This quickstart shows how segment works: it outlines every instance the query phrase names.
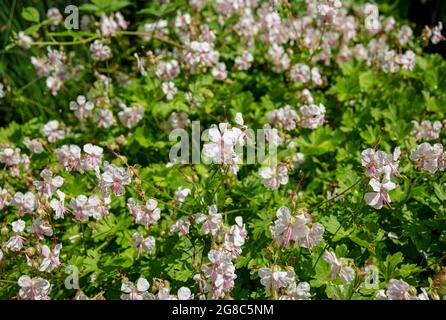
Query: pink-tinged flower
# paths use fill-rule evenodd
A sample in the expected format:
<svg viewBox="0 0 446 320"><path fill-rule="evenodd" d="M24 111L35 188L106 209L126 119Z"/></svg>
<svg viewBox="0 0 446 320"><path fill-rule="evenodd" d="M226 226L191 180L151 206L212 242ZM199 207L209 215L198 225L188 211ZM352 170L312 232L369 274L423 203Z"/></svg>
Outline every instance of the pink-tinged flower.
<svg viewBox="0 0 446 320"><path fill-rule="evenodd" d="M289 179L288 176L288 167L284 164L274 165L269 167L265 167L260 169L260 176L263 178L265 187L275 190L279 188L282 185L286 185Z"/></svg>
<svg viewBox="0 0 446 320"><path fill-rule="evenodd" d="M144 112L144 107L142 106L137 106L130 108L126 107L123 103L120 106L122 110L118 113L118 117L123 125L127 128L130 129L137 125L143 118Z"/></svg>
<svg viewBox="0 0 446 320"><path fill-rule="evenodd" d="M181 235L185 235L189 234L189 231L191 223L190 222L188 218L186 218L188 217L177 220L172 226L171 225L170 232L175 233L177 233Z"/></svg>
<svg viewBox="0 0 446 320"><path fill-rule="evenodd" d="M136 204L133 198L128 198L127 205L136 223L143 225L147 228L156 223L160 218L160 210L157 206L158 204L157 200L153 199L147 200L145 206Z"/></svg>
<svg viewBox="0 0 446 320"><path fill-rule="evenodd" d="M38 192L39 196L43 197L47 199L51 198L54 192L55 192L63 185L64 181L63 177L57 176L53 178L53 174L50 170L46 169L44 169L40 174L40 176L44 179L41 181L34 181L33 183L36 188Z"/></svg>
<svg viewBox="0 0 446 320"><path fill-rule="evenodd" d="M278 241L281 246L285 248L290 246L292 241L294 241L295 245L305 248L312 248L318 244L322 240L322 236L325 230L321 224L312 222L314 218L310 215L304 212L295 216L292 215L287 207L281 207L276 214L277 220L275 220L274 225L269 228L274 239Z"/></svg>
<svg viewBox="0 0 446 320"><path fill-rule="evenodd" d="M161 87L163 92L165 95L167 100L172 100L175 95L178 91L175 85L172 81L167 81L169 82L163 82Z"/></svg>
<svg viewBox="0 0 446 320"><path fill-rule="evenodd" d="M77 97L76 101L71 101L69 105L70 110L73 111L75 115L81 123L88 117L94 108L94 103L90 101L87 100L85 96L81 95Z"/></svg>
<svg viewBox="0 0 446 320"><path fill-rule="evenodd" d="M219 63L213 68L212 69L212 75L218 80L223 80L227 78L227 74L226 65L223 63Z"/></svg>
<svg viewBox="0 0 446 320"><path fill-rule="evenodd" d="M204 222L202 228L202 232L205 234L209 234L209 233L213 236L217 235L222 225L222 215L219 213L216 205L213 205L209 207L208 215L206 216L202 214L198 214L196 219L196 223L199 223Z"/></svg>
<svg viewBox="0 0 446 320"><path fill-rule="evenodd" d="M101 165L103 153L103 148L100 147L95 145L90 144L86 144L85 146L84 144L83 151L87 154L81 162L81 166L83 170L93 170L99 173L99 166Z"/></svg>
<svg viewBox="0 0 446 320"><path fill-rule="evenodd" d="M40 266L39 271L44 272L50 272L60 266L59 255L62 248L62 244L57 244L52 251L50 250L48 246L45 245L41 246L39 250L40 254L43 258L43 259Z"/></svg>
<svg viewBox="0 0 446 320"><path fill-rule="evenodd" d="M301 106L299 110L301 117L301 125L303 128L307 128L314 129L321 125L323 125L325 121L325 106L321 104L318 105L312 104L308 105Z"/></svg>
<svg viewBox="0 0 446 320"><path fill-rule="evenodd" d="M149 290L150 286L149 282L144 278L139 278L135 284L129 281L123 282L121 286L121 291L124 293L120 296L122 300L154 300L154 296L151 293L147 292Z"/></svg>
<svg viewBox="0 0 446 320"><path fill-rule="evenodd" d="M21 276L18 280L18 285L20 286L19 295L20 299L25 300L49 300L49 295L51 291L51 284L46 280L42 278L38 277L34 278L29 278L31 277L24 275L26 276Z"/></svg>
<svg viewBox="0 0 446 320"><path fill-rule="evenodd" d="M339 275L340 279L345 283L351 283L355 277L355 273L354 269L347 265L347 261L343 259L339 260L334 252L325 251L323 255L325 261L331 265L331 269L330 276L333 281Z"/></svg>
<svg viewBox="0 0 446 320"><path fill-rule="evenodd" d="M104 128L109 128L114 124L115 120L112 111L108 109L97 109L93 116L93 120L99 127Z"/></svg>
<svg viewBox="0 0 446 320"><path fill-rule="evenodd" d="M26 239L20 235L25 230L25 223L23 220L19 219L11 223L13 234L8 241L7 240L6 246L9 250L17 252L21 250Z"/></svg>
<svg viewBox="0 0 446 320"><path fill-rule="evenodd" d="M417 121L412 121L413 127L413 129L411 133L417 140L425 140L427 141L434 140L438 139L441 132L442 127L442 123L440 121L436 121L432 122L428 120L422 120L421 124Z"/></svg>
<svg viewBox="0 0 446 320"><path fill-rule="evenodd" d="M161 61L159 62L155 71L155 75L161 79L166 83L170 82L178 76L180 72L180 69L179 64L177 60L172 60L170 61Z"/></svg>
<svg viewBox="0 0 446 320"><path fill-rule="evenodd" d="M132 236L132 245L134 249L138 252L138 256L144 252L146 252L150 254L154 253L155 249L155 243L156 245L155 238L152 236L148 236L150 237L144 238L139 232L135 232Z"/></svg>
<svg viewBox="0 0 446 320"><path fill-rule="evenodd" d="M17 192L14 196L12 200L11 204L18 209L18 213L21 215L32 212L36 209L37 203L35 195L31 192L28 192L24 194L21 192Z"/></svg>
<svg viewBox="0 0 446 320"><path fill-rule="evenodd" d="M125 192L125 186L131 184L131 179L125 168L116 166L112 164L105 162L104 165L104 171L102 175L100 183L103 193L107 195L112 192L117 196L122 196Z"/></svg>
<svg viewBox="0 0 446 320"><path fill-rule="evenodd" d="M193 300L194 296L189 288L185 287L181 287L178 291L177 294L178 300Z"/></svg>
<svg viewBox="0 0 446 320"><path fill-rule="evenodd" d="M367 204L372 207L376 209L381 209L384 205L388 206L391 202L388 192L396 188L396 184L390 180L390 174L386 174L383 178L381 182L373 177L368 184L373 188L373 192L369 192L365 194L364 198Z"/></svg>
<svg viewBox="0 0 446 320"><path fill-rule="evenodd" d="M0 150L0 162L5 164L7 166L15 166L19 165L21 161L20 150L21 149L15 148L16 149L8 148L3 148L1 149Z"/></svg>
<svg viewBox="0 0 446 320"><path fill-rule="evenodd" d="M391 279L388 284L387 290L379 290L376 295L376 300L416 300L429 298L422 294L418 297L414 294L411 293L411 286L403 280Z"/></svg>
<svg viewBox="0 0 446 320"><path fill-rule="evenodd" d="M59 162L59 164L63 166L65 170L70 171L75 171L79 170L81 162L81 149L76 145L63 145L63 146L55 150L55 152Z"/></svg>
<svg viewBox="0 0 446 320"><path fill-rule="evenodd" d="M52 143L56 141L65 137L65 131L60 129L59 128L59 122L56 120L51 120L53 121L49 121L47 124L46 123L42 129L42 134L47 138L50 143Z"/></svg>
<svg viewBox="0 0 446 320"><path fill-rule="evenodd" d="M295 282L295 271L291 268L283 272L278 266L273 265L272 267L263 267L259 269L258 274L259 275L261 284L265 286L265 288L269 291L282 288L287 288L291 284Z"/></svg>
<svg viewBox="0 0 446 320"><path fill-rule="evenodd" d="M253 56L247 51L244 51L241 56L237 56L234 61L235 67L236 65L237 70L241 71L244 70L248 70L251 66L251 65L254 60Z"/></svg>
<svg viewBox="0 0 446 320"><path fill-rule="evenodd" d="M443 25L441 21L439 21L437 26L436 26L432 29L432 33L431 40L432 44L437 44L442 41L445 41L446 39L442 34Z"/></svg>
<svg viewBox="0 0 446 320"><path fill-rule="evenodd" d="M65 195L62 191L58 190L56 192L58 196L59 200L55 199L52 199L50 203L50 207L54 210L54 218L57 219L63 219L65 215L68 210L65 206Z"/></svg>
<svg viewBox="0 0 446 320"><path fill-rule="evenodd" d="M290 71L290 77L292 81L297 82L306 83L311 80L311 70L309 66L305 64L301 63L300 63L293 66Z"/></svg>
<svg viewBox="0 0 446 320"><path fill-rule="evenodd" d="M45 236L50 237L53 235L53 231L52 227L48 221L44 220L40 217L36 217L38 218L33 218L33 220L32 225L28 228L28 232L36 234L39 239L43 239L44 237Z"/></svg>
<svg viewBox="0 0 446 320"><path fill-rule="evenodd" d="M290 107L292 106L286 105L284 107L273 111L268 113L267 117L270 123L274 126L282 126L285 130L290 131L296 129L296 125L299 120L299 118L297 112Z"/></svg>
<svg viewBox="0 0 446 320"><path fill-rule="evenodd" d="M37 139L32 139L32 141L29 137L25 137L23 141L24 145L29 149L32 154L39 154L43 152L43 147L41 142Z"/></svg>
<svg viewBox="0 0 446 320"><path fill-rule="evenodd" d="M104 12L101 16L100 24L101 34L106 37L110 37L115 35L116 31L118 31L119 27L115 20L114 20L113 16L108 17Z"/></svg>
<svg viewBox="0 0 446 320"><path fill-rule="evenodd" d="M49 19L52 21L52 25L55 26L59 25L62 22L63 18L62 14L60 13L59 9L54 7L49 9L48 10L46 15L48 19Z"/></svg>
<svg viewBox="0 0 446 320"><path fill-rule="evenodd" d="M213 299L217 299L224 296L224 295L232 290L235 284L234 281L237 277L235 273L235 267L232 262L232 255L224 250L210 250L208 257L211 263L202 265L202 270L207 280L207 285L203 289L209 292Z"/></svg>
<svg viewBox="0 0 446 320"><path fill-rule="evenodd" d="M380 150L376 151L370 148L362 151L361 156L361 160L362 166L366 168L366 173L364 174L368 177L373 177L377 179L388 171L390 170L393 175L399 176L398 169L399 162L398 160L401 153L399 147L395 148L395 149L393 154L388 154Z"/></svg>
<svg viewBox="0 0 446 320"><path fill-rule="evenodd" d="M288 287L286 291L286 295L281 296L278 300L311 300L310 287L310 285L306 282L302 282L298 284L295 283L297 282L292 282Z"/></svg>
<svg viewBox="0 0 446 320"><path fill-rule="evenodd" d="M426 142L418 145L416 149L412 150L410 157L411 160L416 162L418 167L423 170L425 170L433 174L438 170L442 171L445 169L444 164L446 153L444 152L443 145L439 144L439 143L432 145Z"/></svg>
<svg viewBox="0 0 446 320"><path fill-rule="evenodd" d="M99 40L95 40L90 46L90 51L92 59L96 61L104 61L110 59L112 56L112 52L109 46L105 45Z"/></svg>

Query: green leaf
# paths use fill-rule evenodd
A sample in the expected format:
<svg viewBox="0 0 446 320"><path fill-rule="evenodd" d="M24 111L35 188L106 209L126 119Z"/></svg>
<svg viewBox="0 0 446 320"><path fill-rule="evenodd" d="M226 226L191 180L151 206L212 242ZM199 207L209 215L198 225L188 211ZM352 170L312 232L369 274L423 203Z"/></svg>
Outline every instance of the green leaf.
<svg viewBox="0 0 446 320"><path fill-rule="evenodd" d="M21 15L24 19L28 21L37 23L40 21L40 17L39 12L36 8L32 7L27 7L23 9Z"/></svg>

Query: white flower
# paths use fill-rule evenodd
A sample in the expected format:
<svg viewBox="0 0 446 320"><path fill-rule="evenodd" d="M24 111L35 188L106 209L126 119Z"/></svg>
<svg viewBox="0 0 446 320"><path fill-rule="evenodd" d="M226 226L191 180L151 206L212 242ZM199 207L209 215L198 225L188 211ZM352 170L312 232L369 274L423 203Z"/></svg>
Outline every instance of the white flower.
<svg viewBox="0 0 446 320"><path fill-rule="evenodd" d="M19 297L24 300L49 300L49 295L51 290L51 286L49 282L43 278L37 277L32 279L28 276L21 276L18 280L18 284L20 287L19 293Z"/></svg>
<svg viewBox="0 0 446 320"><path fill-rule="evenodd" d="M101 178L101 187L105 195L108 195L111 191L117 196L122 196L125 192L125 185L129 185L131 183L131 179L125 168L116 166L112 164L105 162L104 165L104 172Z"/></svg>
<svg viewBox="0 0 446 320"><path fill-rule="evenodd" d="M381 209L385 205L389 205L391 202L388 192L396 188L396 184L390 180L390 174L386 174L383 178L381 182L373 177L368 184L373 188L373 192L369 192L365 194L364 198L367 204L376 209Z"/></svg>
<svg viewBox="0 0 446 320"><path fill-rule="evenodd" d="M57 176L53 178L53 174L50 170L46 169L44 169L40 174L40 176L44 179L41 181L34 181L33 183L37 190L40 196L45 198L47 199L51 198L54 192L63 185L64 181L64 180L61 176Z"/></svg>
<svg viewBox="0 0 446 320"><path fill-rule="evenodd" d="M59 198L59 200L55 199L52 199L50 203L50 207L54 210L55 213L54 218L56 219L60 219L64 218L65 214L66 213L68 209L65 206L65 195L62 191L58 190L56 192Z"/></svg>
<svg viewBox="0 0 446 320"><path fill-rule="evenodd" d="M74 113L76 117L77 117L80 122L83 122L88 116L92 111L94 107L94 103L90 101L87 100L85 96L81 95L77 97L76 101L71 101L69 105L70 110L75 112Z"/></svg>
<svg viewBox="0 0 446 320"><path fill-rule="evenodd" d="M177 294L178 300L192 300L193 298L193 296L190 289L186 287L182 287L178 290Z"/></svg>
<svg viewBox="0 0 446 320"><path fill-rule="evenodd" d="M269 188L274 190L279 188L281 186L279 185L284 185L288 183L288 170L287 166L282 164L278 164L273 166L261 168L260 170L260 174L263 179L264 179L264 183L265 187Z"/></svg>
<svg viewBox="0 0 446 320"><path fill-rule="evenodd" d="M188 188L187 188L180 186L177 190L175 194L175 200L181 204L185 202L186 199L191 192L192 191Z"/></svg>
<svg viewBox="0 0 446 320"><path fill-rule="evenodd" d="M29 49L32 43L32 38L24 33L25 32L21 31L18 34L18 45L25 49Z"/></svg>
<svg viewBox="0 0 446 320"><path fill-rule="evenodd" d="M279 299L282 300L310 300L311 295L310 292L310 285L306 282L302 282L298 284L294 282L292 282L288 287L286 291L286 295L281 296Z"/></svg>
<svg viewBox="0 0 446 320"><path fill-rule="evenodd" d="M98 172L99 172L99 167L102 161L103 152L103 148L100 147L95 145L89 144L87 144L83 146L83 150L86 154L86 156L82 161L82 169L85 170L94 170Z"/></svg>
<svg viewBox="0 0 446 320"><path fill-rule="evenodd" d="M273 266L269 268L267 267L263 267L259 269L258 274L261 280L260 281L262 285L263 285L270 291L274 289L285 288L295 281L295 271L291 268L285 271L281 271L277 266Z"/></svg>
<svg viewBox="0 0 446 320"><path fill-rule="evenodd" d="M157 206L158 204L157 200L153 199L147 200L145 206L137 205L132 197L127 200L127 205L131 213L134 218L136 223L143 225L147 228L152 225L156 223L160 218L160 210Z"/></svg>
<svg viewBox="0 0 446 320"><path fill-rule="evenodd" d="M39 271L44 272L50 272L60 266L59 255L62 248L62 244L58 244L54 247L53 251L50 250L48 246L44 245L40 248L40 253L43 258L44 258L41 263L39 270Z"/></svg>
<svg viewBox="0 0 446 320"><path fill-rule="evenodd" d="M209 207L209 209L208 216L204 216L204 218L200 218L195 222L199 223L204 221L202 228L203 234L207 234L211 233L213 237L214 236L218 233L221 227L222 221L222 215L219 213L216 205L213 205Z"/></svg>
<svg viewBox="0 0 446 320"><path fill-rule="evenodd" d="M46 123L42 129L42 134L47 137L48 141L51 143L63 138L64 138L65 134L64 130L59 130L59 122L56 120L51 120L53 121L49 121L47 124Z"/></svg>
<svg viewBox="0 0 446 320"><path fill-rule="evenodd" d="M323 124L325 120L325 106L321 104L317 105L313 104L308 105L310 106L305 105L299 108L301 109L299 109L301 116L301 125L303 128L307 128L314 129Z"/></svg>
<svg viewBox="0 0 446 320"><path fill-rule="evenodd" d="M140 233L136 232L132 235L132 245L135 250L137 250L139 256L142 252L146 252L150 254L154 252L155 250L155 239L152 235L146 238L144 238Z"/></svg>
<svg viewBox="0 0 446 320"><path fill-rule="evenodd" d="M163 82L162 85L162 90L165 95L167 100L172 100L174 96L178 91L175 85L172 81L168 81L170 82Z"/></svg>
<svg viewBox="0 0 446 320"><path fill-rule="evenodd" d="M333 280L339 275L341 279L344 283L348 283L352 282L355 277L355 272L350 266L346 265L345 264L343 260L339 261L334 252L325 251L323 255L325 261L329 263L331 266L331 271L330 275Z"/></svg>
<svg viewBox="0 0 446 320"><path fill-rule="evenodd" d="M31 153L35 154L39 154L43 152L43 148L42 144L39 140L35 139L32 139L32 141L29 137L25 137L23 141L24 145L29 149Z"/></svg>
<svg viewBox="0 0 446 320"><path fill-rule="evenodd" d="M119 106L123 109L118 114L118 116L122 124L126 127L130 129L137 125L142 119L144 114L144 107L142 106L137 106L130 108L128 108L123 104Z"/></svg>
<svg viewBox="0 0 446 320"><path fill-rule="evenodd" d="M123 282L121 286L121 291L124 293L120 296L122 300L154 300L154 299L153 295L147 292L149 290L150 286L149 282L144 278L139 278L136 283L136 287L132 282L129 281Z"/></svg>
<svg viewBox="0 0 446 320"><path fill-rule="evenodd" d="M443 171L445 168L445 163L446 153L444 152L443 145L439 144L439 143L432 145L426 142L418 145L416 149L412 150L410 157L411 160L416 162L418 167L423 170L425 170L433 174L438 170Z"/></svg>
<svg viewBox="0 0 446 320"><path fill-rule="evenodd" d="M92 59L98 61L104 61L110 59L112 56L112 52L109 46L105 45L99 40L95 40L90 46L90 51Z"/></svg>
<svg viewBox="0 0 446 320"><path fill-rule="evenodd" d="M188 218L187 217L185 218L177 220L172 226L171 225L170 232L175 233L179 233L180 235L184 235L189 234L190 222Z"/></svg>
<svg viewBox="0 0 446 320"><path fill-rule="evenodd" d="M14 196L11 203L17 208L20 214L31 212L35 210L36 206L36 199L34 194L30 192L28 192L24 194L20 192L17 192Z"/></svg>

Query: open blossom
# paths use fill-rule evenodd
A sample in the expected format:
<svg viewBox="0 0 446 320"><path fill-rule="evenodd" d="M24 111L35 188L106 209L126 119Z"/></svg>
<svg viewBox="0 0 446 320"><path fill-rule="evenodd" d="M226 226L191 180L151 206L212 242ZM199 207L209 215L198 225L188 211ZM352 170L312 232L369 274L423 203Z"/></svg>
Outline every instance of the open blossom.
<svg viewBox="0 0 446 320"><path fill-rule="evenodd" d="M98 172L99 172L99 166L101 165L102 161L103 152L103 148L100 147L95 145L89 144L87 144L83 146L83 151L84 151L86 155L83 160L82 158L81 165L82 169L85 170L94 170Z"/></svg>
<svg viewBox="0 0 446 320"><path fill-rule="evenodd" d="M139 278L135 284L129 281L123 282L121 286L121 292L122 290L121 299L124 300L155 300L152 294L148 292L150 285L148 281L144 278Z"/></svg>
<svg viewBox="0 0 446 320"><path fill-rule="evenodd" d="M427 140L425 141L435 140L439 138L441 131L442 127L442 123L440 121L436 121L432 122L428 120L422 120L421 124L417 121L412 121L413 127L413 129L411 133L417 140Z"/></svg>
<svg viewBox="0 0 446 320"><path fill-rule="evenodd" d="M88 116L92 111L94 107L94 103L90 101L87 100L85 96L81 95L77 97L76 101L71 101L69 105L70 110L75 112L74 113L76 117L77 117L80 122L83 122Z"/></svg>
<svg viewBox="0 0 446 320"><path fill-rule="evenodd" d="M189 234L189 229L191 224L188 218L183 218L178 220L171 226L170 231L170 232L174 233L178 233L180 235L185 235Z"/></svg>
<svg viewBox="0 0 446 320"><path fill-rule="evenodd" d="M57 244L51 252L50 248L48 246L44 245L39 249L40 254L43 258L43 259L39 268L39 271L44 272L50 272L60 266L59 255L62 248L62 244Z"/></svg>
<svg viewBox="0 0 446 320"><path fill-rule="evenodd" d="M411 160L416 162L418 167L423 170L425 170L433 174L437 171L444 171L446 167L446 152L444 152L443 144L437 143L433 145L425 142L419 145L418 145L416 149L412 150L410 157Z"/></svg>
<svg viewBox="0 0 446 320"><path fill-rule="evenodd" d="M223 63L218 63L212 70L212 75L218 80L223 80L227 78L227 74L226 65Z"/></svg>
<svg viewBox="0 0 446 320"><path fill-rule="evenodd" d="M314 129L321 125L323 125L325 121L325 106L321 104L318 105L312 104L308 105L301 106L299 110L301 116L300 121L301 119L301 125L303 128L307 128Z"/></svg>
<svg viewBox="0 0 446 320"><path fill-rule="evenodd" d="M75 198L71 199L69 204L72 210L73 218L78 221L85 221L92 217L97 220L108 214L108 210L107 206L102 203L100 199L97 195L92 195L88 197L84 195L80 195Z"/></svg>
<svg viewBox="0 0 446 320"><path fill-rule="evenodd" d="M31 192L28 192L24 194L21 192L17 192L14 196L12 200L11 204L18 209L19 214L30 213L28 212L33 212L36 208L37 203L35 195Z"/></svg>
<svg viewBox="0 0 446 320"><path fill-rule="evenodd" d="M64 130L59 129L59 121L55 120L51 120L53 121L49 121L47 124L46 123L42 129L42 134L47 138L50 143L52 143L60 139L64 138L65 134Z"/></svg>
<svg viewBox="0 0 446 320"><path fill-rule="evenodd" d="M27 300L49 300L49 295L51 291L51 284L46 280L42 278L38 277L34 278L29 278L31 277L24 275L26 276L21 276L18 280L18 285L20 286L19 295L20 299Z"/></svg>
<svg viewBox="0 0 446 320"><path fill-rule="evenodd" d="M396 188L396 184L390 180L390 172L386 173L381 181L376 179L377 178L372 178L369 183L373 190L373 192L369 192L365 194L364 198L367 204L372 207L376 209L381 209L384 205L388 206L391 202L388 192Z"/></svg>
<svg viewBox="0 0 446 320"><path fill-rule="evenodd" d="M144 107L142 106L137 106L129 108L122 104L120 106L122 110L118 113L118 117L123 125L127 128L130 129L137 125L142 119L144 114Z"/></svg>
<svg viewBox="0 0 446 320"><path fill-rule="evenodd" d="M342 2L339 0L319 0L317 5L317 9L318 15L322 17L326 23L331 23L335 22L335 20L338 14L339 9L342 7Z"/></svg>
<svg viewBox="0 0 446 320"><path fill-rule="evenodd" d="M102 175L100 184L101 188L105 195L108 195L111 191L117 196L122 196L125 192L125 186L131 184L131 179L125 168L116 166L105 161L104 166L104 171Z"/></svg>
<svg viewBox="0 0 446 320"><path fill-rule="evenodd" d="M32 139L32 141L29 137L25 137L23 141L24 145L29 149L31 153L35 154L39 154L43 152L43 148L42 144L39 140L35 139Z"/></svg>
<svg viewBox="0 0 446 320"><path fill-rule="evenodd" d="M259 269L258 274L259 275L261 284L264 285L267 290L270 291L282 288L287 288L291 284L295 282L295 271L291 268L283 271L277 266L274 265L270 267L263 267Z"/></svg>
<svg viewBox="0 0 446 320"><path fill-rule="evenodd" d="M296 282L292 282L288 287L286 291L286 295L282 295L279 299L280 300L311 300L310 287L310 286L307 282L303 282L296 284Z"/></svg>
<svg viewBox="0 0 446 320"><path fill-rule="evenodd" d="M175 200L180 204L184 203L186 199L191 192L192 191L188 188L187 188L180 186L177 190L175 194Z"/></svg>
<svg viewBox="0 0 446 320"><path fill-rule="evenodd" d="M243 51L242 55L236 57L234 61L235 67L236 65L237 70L241 71L242 70L248 70L251 66L252 63L254 59L252 55L247 51Z"/></svg>
<svg viewBox="0 0 446 320"><path fill-rule="evenodd" d="M155 75L161 79L166 82L168 82L174 79L179 75L180 71L180 69L179 64L177 60L173 60L169 61L161 61L159 62L155 71Z"/></svg>
<svg viewBox="0 0 446 320"><path fill-rule="evenodd" d="M152 253L155 251L155 238L152 236L145 238L138 232L135 232L132 236L132 245L134 249L138 252L138 255L142 254L143 252Z"/></svg>
<svg viewBox="0 0 446 320"><path fill-rule="evenodd" d="M46 15L48 19L52 20L52 25L55 26L59 25L62 22L63 18L63 17L58 8L53 7L53 8L48 9L47 13Z"/></svg>
<svg viewBox="0 0 446 320"><path fill-rule="evenodd" d="M172 81L168 81L170 82L163 82L162 85L162 90L165 95L167 100L172 100L175 95L178 91L175 85Z"/></svg>
<svg viewBox="0 0 446 320"><path fill-rule="evenodd" d="M158 204L157 200L153 199L147 200L145 205L137 205L132 197L127 200L127 205L136 223L143 225L147 228L152 225L156 223L160 218L160 210L157 206Z"/></svg>
<svg viewBox="0 0 446 320"><path fill-rule="evenodd" d="M92 59L96 61L104 61L110 59L112 56L112 52L109 46L105 45L99 40L95 40L90 46L90 51Z"/></svg>
<svg viewBox="0 0 446 320"><path fill-rule="evenodd" d="M321 242L324 231L324 227L318 223L313 223L313 217L307 213L303 212L295 216L291 215L290 210L286 207L281 207L276 214L277 220L275 220L274 225L269 228L274 239L278 241L281 246L286 248L290 246L293 240L295 245L305 248L312 248Z"/></svg>
<svg viewBox="0 0 446 320"><path fill-rule="evenodd" d="M195 218L196 223L200 223L204 222L202 228L203 234L207 234L211 233L212 237L218 234L222 225L222 215L219 213L216 205L213 205L209 207L208 215L207 216L201 213L197 214L196 219Z"/></svg>
<svg viewBox="0 0 446 320"><path fill-rule="evenodd" d="M366 168L365 176L372 177L377 178L389 171L395 176L399 176L398 169L399 162L399 158L401 153L399 147L396 147L392 155L380 150L376 151L370 148L362 151L361 156L361 162L362 166Z"/></svg>
<svg viewBox="0 0 446 320"><path fill-rule="evenodd" d="M343 259L338 260L334 252L325 251L323 256L325 261L331 265L331 270L330 275L333 280L339 275L339 276L344 283L348 283L352 282L355 276L355 272L353 268L352 268L347 264L347 260Z"/></svg>
<svg viewBox="0 0 446 320"><path fill-rule="evenodd" d="M285 130L289 131L295 129L297 123L299 119L298 115L295 110L292 109L291 106L287 105L282 108L272 111L267 114L267 117L270 123L275 126L282 126Z"/></svg>
<svg viewBox="0 0 446 320"><path fill-rule="evenodd" d="M260 169L260 176L264 179L264 183L265 187L275 190L281 186L287 184L289 179L288 176L288 167L284 164L276 164L278 165L273 165L269 167L265 167Z"/></svg>
<svg viewBox="0 0 446 320"><path fill-rule="evenodd" d="M93 116L93 120L99 127L104 128L109 128L113 125L115 120L112 111L108 109L97 109Z"/></svg>
<svg viewBox="0 0 446 320"><path fill-rule="evenodd" d="M59 200L55 199L52 199L50 203L50 207L54 210L54 218L56 219L60 219L64 218L65 215L68 210L65 206L65 195L62 191L58 190L56 192L59 198Z"/></svg>
<svg viewBox="0 0 446 320"><path fill-rule="evenodd" d="M51 198L54 192L63 185L64 181L64 179L60 176L53 177L53 173L49 170L48 169L44 169L40 174L40 176L44 179L41 181L34 181L33 183L37 190L40 196L45 198L47 199Z"/></svg>
<svg viewBox="0 0 446 320"><path fill-rule="evenodd" d="M223 297L225 294L230 292L233 288L235 284L234 281L237 277L235 273L235 267L232 261L232 255L223 250L209 250L208 257L211 263L202 265L202 270L208 282L208 286L206 288L209 292L213 299L217 299Z"/></svg>
<svg viewBox="0 0 446 320"><path fill-rule="evenodd" d="M55 150L55 152L59 162L59 164L63 166L65 170L70 171L76 171L79 169L81 161L81 148L76 145L64 145L59 148Z"/></svg>
<svg viewBox="0 0 446 320"><path fill-rule="evenodd" d="M21 234L25 229L25 223L23 220L19 219L11 223L13 234L8 241L7 240L6 246L9 250L17 252L21 250L23 246L23 244L26 240Z"/></svg>
<svg viewBox="0 0 446 320"><path fill-rule="evenodd" d="M441 21L439 21L437 26L435 26L432 30L431 40L432 44L437 44L442 41L445 41L446 39L442 34L443 25Z"/></svg>
<svg viewBox="0 0 446 320"><path fill-rule="evenodd" d="M53 234L53 230L51 225L48 221L44 220L40 217L36 217L38 218L33 218L32 224L28 228L28 232L31 233L35 234L39 239L43 239L46 235L46 237L51 237Z"/></svg>
<svg viewBox="0 0 446 320"><path fill-rule="evenodd" d="M422 293L416 296L416 289L412 289L409 284L402 280L395 279L391 279L389 282L386 290L379 290L376 295L376 300L429 300L429 299L425 290L422 290Z"/></svg>

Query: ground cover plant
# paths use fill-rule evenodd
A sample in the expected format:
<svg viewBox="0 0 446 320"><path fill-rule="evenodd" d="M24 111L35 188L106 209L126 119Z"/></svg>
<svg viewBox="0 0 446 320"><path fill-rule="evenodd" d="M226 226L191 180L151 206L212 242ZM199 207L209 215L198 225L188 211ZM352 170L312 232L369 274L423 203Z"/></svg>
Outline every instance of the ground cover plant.
<svg viewBox="0 0 446 320"><path fill-rule="evenodd" d="M136 2L121 0L93 0L64 7L23 4L20 15L13 15L21 1L12 1L1 54L0 105L3 126L0 130L0 299L339 299L439 300L446 296L446 155L445 144L446 64L442 56L426 53L425 48L444 42L441 20L417 33L410 24L383 13L390 6L358 1L323 0L289 1L225 0L180 0L147 2L132 15ZM26 74L27 83L16 82L18 74ZM17 58L21 63L4 64Z"/></svg>

